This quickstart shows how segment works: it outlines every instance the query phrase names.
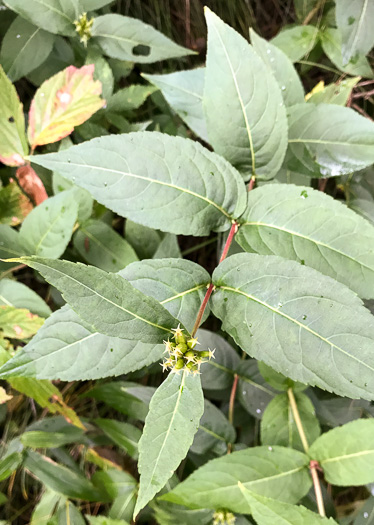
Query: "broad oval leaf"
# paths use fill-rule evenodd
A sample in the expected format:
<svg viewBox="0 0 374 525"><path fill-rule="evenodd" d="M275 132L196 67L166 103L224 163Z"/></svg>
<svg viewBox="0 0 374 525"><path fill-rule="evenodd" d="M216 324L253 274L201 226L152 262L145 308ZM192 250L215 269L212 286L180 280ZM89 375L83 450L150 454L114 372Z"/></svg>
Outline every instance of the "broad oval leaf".
<svg viewBox="0 0 374 525"><path fill-rule="evenodd" d="M208 30L208 45L203 104L204 108L209 139L215 151L223 156L247 176L255 175L265 179L272 178L280 168L287 146L287 119L280 89L272 73L246 40L207 8L206 15Z"/></svg>
<svg viewBox="0 0 374 525"><path fill-rule="evenodd" d="M100 269L78 263L33 257L24 257L18 260L39 271L47 281L61 291L65 299L79 315L83 319L103 334L124 339L140 341L146 343L161 343L166 336L171 334L171 329L178 325L178 321L156 300L141 293L128 282L118 274L110 274Z"/></svg>
<svg viewBox="0 0 374 525"><path fill-rule="evenodd" d="M28 74L42 64L47 58L52 50L54 42L54 35L28 22L20 17L17 17L13 22L4 36L0 54L0 60L8 76L13 82Z"/></svg>
<svg viewBox="0 0 374 525"><path fill-rule="evenodd" d="M345 284L364 298L374 298L374 227L340 202L321 192L308 187L279 184L269 184L249 192L247 208L240 220L243 221L236 238L244 250L265 255L272 254L295 260L313 268Z"/></svg>
<svg viewBox="0 0 374 525"><path fill-rule="evenodd" d="M183 370L181 374L170 374L157 390L151 401L142 436L139 442L139 460L138 465L140 476L139 494L135 508L134 516L161 490L187 454L188 450L191 445L204 409L204 402L200 379L199 375L190 375L188 370Z"/></svg>
<svg viewBox="0 0 374 525"><path fill-rule="evenodd" d="M5 0L4 4L25 19L37 26L49 32L60 34L66 36L75 36L76 32L73 23L79 14L78 9L79 3L73 0L27 0L27 3L23 0Z"/></svg>
<svg viewBox="0 0 374 525"><path fill-rule="evenodd" d="M6 278L0 279L0 305L6 305L13 306L17 308L25 308L29 310L33 313L41 317L47 317L52 313L50 308L42 298L35 292L22 283Z"/></svg>
<svg viewBox="0 0 374 525"><path fill-rule="evenodd" d="M19 99L15 88L6 75L0 64L0 162L10 166L22 166L25 162L24 158L28 153L28 148L25 130L25 124L23 112L23 107Z"/></svg>
<svg viewBox="0 0 374 525"><path fill-rule="evenodd" d="M253 514L252 515L258 525L299 525L303 524L312 525L337 525L337 522L331 518L326 518L319 515L302 506L297 506L275 500L275 499L264 497L249 490L240 482L239 487L244 497L248 504L247 513Z"/></svg>
<svg viewBox="0 0 374 525"><path fill-rule="evenodd" d="M342 486L352 486L362 485L374 482L374 419L361 419L346 424L329 431L318 438L309 449L309 454L311 458L318 461L323 469L326 481L335 485Z"/></svg>
<svg viewBox="0 0 374 525"><path fill-rule="evenodd" d="M222 445L224 451L228 443L234 443L236 438L236 433L233 425L229 422L220 409L219 409L212 403L206 399L204 401L204 412L199 425L199 429L194 438L194 440L190 450L197 454L205 454L217 444Z"/></svg>
<svg viewBox="0 0 374 525"><path fill-rule="evenodd" d="M366 55L374 45L374 37L371 26L371 22L374 18L374 3L369 0L336 0L336 16L337 24L342 36L342 54L344 64L348 63L351 59L355 59L359 54Z"/></svg>
<svg viewBox="0 0 374 525"><path fill-rule="evenodd" d="M92 29L92 34L93 40L99 44L105 54L114 58L141 63L151 63L160 60L194 54L194 51L187 49L176 44L151 26L139 20L117 14L108 14L94 18L94 23Z"/></svg>
<svg viewBox="0 0 374 525"><path fill-rule="evenodd" d="M317 41L318 35L318 28L310 25L300 25L283 30L271 40L271 43L280 49L290 58L292 62L297 62L305 55L309 53L313 48Z"/></svg>
<svg viewBox="0 0 374 525"><path fill-rule="evenodd" d="M134 250L128 242L124 239L112 228L107 224L99 220L91 219L81 225L74 237L74 246L82 257L89 263L109 272L116 272L122 269L129 264L138 260Z"/></svg>
<svg viewBox="0 0 374 525"><path fill-rule="evenodd" d="M250 36L253 47L255 51L261 58L265 64L269 67L280 87L283 99L286 106L290 106L299 103L304 102L304 89L297 73L291 61L285 53L274 44L262 38L252 29L250 29Z"/></svg>
<svg viewBox="0 0 374 525"><path fill-rule="evenodd" d="M279 445L293 448L303 451L303 446L295 422L287 393L283 393L277 395L269 404L265 409L261 423L261 443L264 445ZM295 398L300 417L308 444L312 444L320 435L320 428L318 420L315 414L314 408L309 398L304 393L297 393Z"/></svg>
<svg viewBox="0 0 374 525"><path fill-rule="evenodd" d="M157 75L143 74L142 76L160 89L167 102L176 113L182 118L189 128L206 142L209 142L203 110L203 94L204 88L205 68L201 67L193 70L179 71L167 74Z"/></svg>
<svg viewBox="0 0 374 525"><path fill-rule="evenodd" d="M78 209L78 204L75 198L75 190L69 190L49 198L34 208L32 212L27 216L22 225L20 231L21 243L25 238L32 253L43 257L57 258L61 256L65 250L70 240L77 217Z"/></svg>
<svg viewBox="0 0 374 525"><path fill-rule="evenodd" d="M374 322L372 316L359 299L350 289L310 268L275 256L263 256L252 254L237 254L227 259L217 267L213 275L213 281L217 289L213 297L212 312L223 321L223 327L248 354L262 361L291 379L332 391L340 395L355 398L373 399L374 385L374 362L372 350L374 335Z"/></svg>
<svg viewBox="0 0 374 525"><path fill-rule="evenodd" d="M357 113L353 109L329 104L298 104L289 109L289 150L286 157L287 167L293 171L298 171L307 175L327 177L347 174L364 168L374 163L374 123Z"/></svg>
<svg viewBox="0 0 374 525"><path fill-rule="evenodd" d="M101 108L106 102L99 97L102 91L101 81L93 81L94 65L87 65L80 68L70 66L43 83L37 91L31 103L29 115L28 139L33 149L37 146L56 142L69 135L75 127L86 121L90 116Z"/></svg>
<svg viewBox="0 0 374 525"><path fill-rule="evenodd" d="M240 175L227 161L193 141L156 132L138 132L115 136L100 137L58 153L32 157L35 163L57 171L64 177L87 189L95 199L117 213L138 223L172 233L201 236L206 235L212 230L221 231L230 228L231 220L240 216L245 207L246 195L244 183Z"/></svg>
<svg viewBox="0 0 374 525"><path fill-rule="evenodd" d="M227 455L209 462L198 469L184 481L176 486L172 491L165 495L161 499L184 505L193 508L209 508L218 509L227 508L234 512L243 513L248 513L248 505L238 486L238 482L242 483L246 488L258 494L275 498L288 503L295 503L307 493L311 485L311 481L308 471L308 457L300 452L282 447L273 447L270 451L269 447L253 447Z"/></svg>

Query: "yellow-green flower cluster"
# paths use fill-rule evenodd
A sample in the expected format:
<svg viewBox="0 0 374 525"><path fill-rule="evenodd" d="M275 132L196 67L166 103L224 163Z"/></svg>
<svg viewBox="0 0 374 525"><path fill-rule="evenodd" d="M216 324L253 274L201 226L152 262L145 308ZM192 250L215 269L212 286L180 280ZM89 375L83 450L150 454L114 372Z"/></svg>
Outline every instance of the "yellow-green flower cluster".
<svg viewBox="0 0 374 525"><path fill-rule="evenodd" d="M219 510L214 513L213 518L213 525L234 525L236 520L235 516L231 512L224 510Z"/></svg>
<svg viewBox="0 0 374 525"><path fill-rule="evenodd" d="M83 12L78 19L74 21L74 23L76 30L80 37L80 40L84 45L86 48L88 40L92 37L91 31L94 20L93 18L89 20L87 17L87 13Z"/></svg>
<svg viewBox="0 0 374 525"><path fill-rule="evenodd" d="M179 373L179 371L184 370L193 374L200 374L200 368L203 363L214 357L214 350L202 351L198 351L194 348L199 344L196 337L186 338L179 324L177 328L172 330L173 333L172 337L173 341L168 340L164 341L165 347L165 352L167 356L162 363L163 371L169 370L173 373Z"/></svg>

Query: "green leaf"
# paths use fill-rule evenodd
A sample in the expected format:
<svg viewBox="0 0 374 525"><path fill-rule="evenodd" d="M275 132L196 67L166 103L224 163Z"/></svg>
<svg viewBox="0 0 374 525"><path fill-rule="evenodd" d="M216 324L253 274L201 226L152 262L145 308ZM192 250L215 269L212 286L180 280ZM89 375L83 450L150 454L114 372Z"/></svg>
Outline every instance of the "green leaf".
<svg viewBox="0 0 374 525"><path fill-rule="evenodd" d="M244 210L246 198L244 184L238 172L223 159L215 154L210 152L197 143L190 140L154 132L137 132L116 136L100 137L58 153L32 157L35 163L57 171L64 177L87 189L96 200L110 209L141 224L173 233L191 235L207 235L211 230L220 231L228 229L233 218L237 218Z"/></svg>
<svg viewBox="0 0 374 525"><path fill-rule="evenodd" d="M273 388L279 391L286 391L291 387L295 393L306 389L306 385L301 383L295 382L287 377L271 368L271 367L260 361L258 361L257 364L260 372L262 376L269 385Z"/></svg>
<svg viewBox="0 0 374 525"><path fill-rule="evenodd" d="M34 509L31 518L30 525L49 525L49 520L51 519L57 504L59 503L62 498L61 495L57 494L54 492L46 490L43 494L40 500Z"/></svg>
<svg viewBox="0 0 374 525"><path fill-rule="evenodd" d="M16 226L21 223L28 214L33 208L32 204L22 191L15 181L14 181L9 184L0 188L0 224L7 224L11 226Z"/></svg>
<svg viewBox="0 0 374 525"><path fill-rule="evenodd" d="M374 37L371 30L370 20L374 19L374 4L368 0L336 0L336 19L338 28L342 35L342 51L343 61L345 64L359 55L366 55L374 45Z"/></svg>
<svg viewBox="0 0 374 525"><path fill-rule="evenodd" d="M363 298L374 298L374 252L370 249L374 242L374 227L343 204L322 192L301 186L268 184L249 193L247 209L241 218L243 222L239 230L236 240L244 250L265 255L274 254L301 262L347 285Z"/></svg>
<svg viewBox="0 0 374 525"><path fill-rule="evenodd" d="M353 525L373 525L374 521L374 495L371 495L366 501L366 502L363 507L361 507L353 523Z"/></svg>
<svg viewBox="0 0 374 525"><path fill-rule="evenodd" d="M33 257L24 257L18 260L39 271L47 281L61 291L66 302L71 305L81 318L103 334L124 339L135 340L145 343L153 343L157 344L178 325L178 321L156 300L146 296L137 290L127 281L118 274L110 274L100 269L78 263Z"/></svg>
<svg viewBox="0 0 374 525"><path fill-rule="evenodd" d="M151 26L142 22L140 20L115 14L108 14L95 18L92 30L93 41L99 44L104 53L113 58L141 63L151 63L160 60L194 54L194 52L176 44Z"/></svg>
<svg viewBox="0 0 374 525"><path fill-rule="evenodd" d="M317 176L328 177L347 174L364 168L374 163L374 123L357 113L353 109L329 104L298 104L289 109L289 149L286 159L287 167L293 171L297 171L313 177Z"/></svg>
<svg viewBox="0 0 374 525"><path fill-rule="evenodd" d="M82 434L82 431L76 427L72 426L68 429L64 429L64 432L49 432L33 430L27 431L21 435L20 440L24 446L34 448L54 448L62 446L66 444L80 442Z"/></svg>
<svg viewBox="0 0 374 525"><path fill-rule="evenodd" d="M303 446L294 419L287 393L283 393L277 395L269 404L265 409L261 423L261 443L264 445L279 445L293 448L303 451ZM297 393L295 397L299 413L308 443L310 444L317 439L320 434L320 428L318 420L315 415L315 410L309 398L304 393Z"/></svg>
<svg viewBox="0 0 374 525"><path fill-rule="evenodd" d="M3 39L0 55L0 60L3 67L8 76L13 82L27 75L43 63L47 58L52 50L54 42L54 35L41 29L21 18L17 17L10 26Z"/></svg>
<svg viewBox="0 0 374 525"><path fill-rule="evenodd" d="M258 525L275 525L299 525L303 523L310 525L333 525L338 523L331 518L322 517L304 507L292 505L269 498L261 496L247 489L243 484L239 482L239 487L248 505L247 512L252 514Z"/></svg>
<svg viewBox="0 0 374 525"><path fill-rule="evenodd" d="M0 64L0 162L10 166L20 166L24 164L24 158L28 153L28 148L25 130L25 124L23 112L23 107L18 97L16 90L6 75Z"/></svg>
<svg viewBox="0 0 374 525"><path fill-rule="evenodd" d="M106 336L97 332L80 318L70 307L66 306L53 313L29 344L27 345L1 368L1 377L33 377L40 379L84 380L124 374L141 368L161 359L164 349L164 344L145 344L135 340L126 340L115 337Z"/></svg>
<svg viewBox="0 0 374 525"><path fill-rule="evenodd" d="M78 252L88 263L98 267L108 272L116 272L138 259L131 245L114 230L108 225L99 220L91 219L80 226L74 237L74 246Z"/></svg>
<svg viewBox="0 0 374 525"><path fill-rule="evenodd" d="M80 474L64 466L59 465L50 459L38 453L29 450L26 454L26 458L23 466L28 470L44 484L52 490L73 499L80 499L88 501L105 501L105 494L97 489L83 474Z"/></svg>
<svg viewBox="0 0 374 525"><path fill-rule="evenodd" d="M257 362L253 360L240 361L236 371L239 377L238 390L238 401L254 418L261 419L266 408L273 398L275 393L266 383L259 371Z"/></svg>
<svg viewBox="0 0 374 525"><path fill-rule="evenodd" d="M297 73L291 61L285 53L275 45L262 38L251 28L250 31L250 38L255 51L272 72L279 85L285 105L290 106L299 103L304 102L304 89Z"/></svg>
<svg viewBox="0 0 374 525"><path fill-rule="evenodd" d="M140 259L149 259L153 257L162 239L161 233L155 230L128 220L126 220L125 227L125 237L135 250Z"/></svg>
<svg viewBox="0 0 374 525"><path fill-rule="evenodd" d="M16 262L6 262L2 261L9 258L22 256L31 252L31 250L27 243L23 238L21 241L21 237L17 231L9 226L0 224L0 271L6 271L19 264Z"/></svg>
<svg viewBox="0 0 374 525"><path fill-rule="evenodd" d="M362 302L350 289L310 268L278 257L249 254L238 254L228 258L218 266L213 275L213 281L217 289L213 297L212 312L223 321L222 328L232 336L238 345L250 355L262 361L291 379L332 391L340 395L356 398L373 399L374 383L374 371L372 359L372 341L374 337L374 327L371 314L362 306Z"/></svg>
<svg viewBox="0 0 374 525"><path fill-rule="evenodd" d="M329 431L318 438L309 449L309 454L312 459L317 460L323 469L325 478L329 483L340 486L356 486L374 482L374 419L369 419L365 420L361 419L346 424Z"/></svg>
<svg viewBox="0 0 374 525"><path fill-rule="evenodd" d="M185 325L188 330L192 330L198 312L211 279L207 271L196 263L182 259L162 259L146 260L131 264L118 273L141 292L154 298L162 304L171 314ZM209 307L205 314L204 320L209 313Z"/></svg>
<svg viewBox="0 0 374 525"><path fill-rule="evenodd" d="M12 306L16 308L25 308L29 310L33 313L41 317L47 317L51 314L51 310L42 298L35 292L22 283L4 278L0 282L0 305L5 305Z"/></svg>
<svg viewBox="0 0 374 525"><path fill-rule="evenodd" d="M108 516L113 519L124 519L131 521L136 499L137 483L135 479L127 472L114 469L109 469L106 471L96 471L93 477L94 483L98 486L105 487L105 489L113 500L112 506L109 511Z"/></svg>
<svg viewBox="0 0 374 525"><path fill-rule="evenodd" d="M146 100L155 90L152 86L140 85L133 84L131 86L121 89L111 96L107 102L106 110L116 112L128 112L139 108Z"/></svg>
<svg viewBox="0 0 374 525"><path fill-rule="evenodd" d="M174 258L182 258L181 252L179 247L178 240L176 234L166 233L160 243L154 255L153 254L153 259Z"/></svg>
<svg viewBox="0 0 374 525"><path fill-rule="evenodd" d="M8 338L24 340L29 338L37 332L39 328L43 325L44 319L37 316L26 309L20 309L7 305L2 305L0 308L0 334L3 336Z"/></svg>
<svg viewBox="0 0 374 525"><path fill-rule="evenodd" d="M102 8L103 7L113 2L115 0L80 0L80 4L82 9L86 11L91 11Z"/></svg>
<svg viewBox="0 0 374 525"><path fill-rule="evenodd" d="M332 104L336 104L341 106L345 106L352 92L352 90L357 84L359 82L361 77L354 77L342 80L341 82L328 84L322 90L312 94L312 95L308 100L309 103L318 104L323 103Z"/></svg>
<svg viewBox="0 0 374 525"><path fill-rule="evenodd" d="M137 459L138 455L138 444L142 431L130 424L110 419L101 419L99 418L94 420L95 424L116 444L127 452L133 459Z"/></svg>
<svg viewBox="0 0 374 525"><path fill-rule="evenodd" d="M142 76L160 89L167 102L171 107L194 133L206 142L209 142L203 110L203 96L204 86L205 68L192 69L194 70L179 71L167 74L157 75L143 74Z"/></svg>
<svg viewBox="0 0 374 525"><path fill-rule="evenodd" d="M139 443L139 458L138 467L140 474L139 494L134 512L134 516L161 490L187 454L188 450L191 445L204 409L203 395L199 376L191 376L187 369L180 373L170 374L157 390L151 400L149 412L146 418L143 433Z"/></svg>
<svg viewBox="0 0 374 525"><path fill-rule="evenodd" d="M57 73L73 63L75 59L73 50L71 46L63 37L55 35L54 45L51 53L45 62L28 75L28 78L34 85L39 86L45 81Z"/></svg>
<svg viewBox="0 0 374 525"><path fill-rule="evenodd" d="M100 51L94 48L89 48L86 58L85 65L94 64L94 73L93 77L95 81L99 80L102 85L102 95L104 99L108 101L113 94L114 84L114 76L111 68L108 62L102 55Z"/></svg>
<svg viewBox="0 0 374 525"><path fill-rule="evenodd" d="M58 258L63 254L70 240L75 222L76 222L78 210L78 204L75 198L75 190L61 192L61 193L44 201L31 212L25 219L22 224L20 231L21 242L26 239L32 253L43 257Z"/></svg>
<svg viewBox="0 0 374 525"><path fill-rule="evenodd" d="M255 175L265 179L272 178L280 168L286 151L287 127L286 113L280 89L270 70L244 38L207 8L205 9L208 28L208 45L203 104L204 108L209 139L215 151L223 156L247 176Z"/></svg>
<svg viewBox="0 0 374 525"><path fill-rule="evenodd" d="M106 103L100 97L102 90L101 81L93 81L94 64L79 67L71 66L45 81L36 92L30 106L29 116L28 139L33 149L38 146L56 142L67 136L79 125L87 120Z"/></svg>
<svg viewBox="0 0 374 525"><path fill-rule="evenodd" d="M190 450L195 453L200 454L205 454L218 443L225 446L229 443L234 443L236 438L236 433L234 428L221 411L209 401L205 399L204 402L204 412L199 425L199 429L196 434Z"/></svg>
<svg viewBox="0 0 374 525"><path fill-rule="evenodd" d="M8 478L19 466L22 462L23 458L22 454L17 452L12 453L4 456L0 459L0 482Z"/></svg>
<svg viewBox="0 0 374 525"><path fill-rule="evenodd" d="M73 24L74 20L78 17L78 3L74 2L58 0L29 0L25 3L24 0L4 0L5 5L17 13L23 18L37 26L51 33L55 33L67 36L76 36L75 28Z"/></svg>
<svg viewBox="0 0 374 525"><path fill-rule="evenodd" d="M114 519L103 516L94 516L90 515L90 516L86 515L86 517L90 525L128 525L128 521Z"/></svg>
<svg viewBox="0 0 374 525"><path fill-rule="evenodd" d="M273 447L271 451L266 447L254 447L238 451L210 461L198 469L169 493L164 495L161 499L188 506L192 508L208 508L219 509L226 508L234 512L243 513L248 513L248 505L238 486L239 481L248 489L260 495L271 496L284 502L295 503L307 493L311 485L308 469L309 460L306 455L294 450L281 447Z"/></svg>
<svg viewBox="0 0 374 525"><path fill-rule="evenodd" d="M318 28L310 25L299 25L283 30L271 40L271 43L280 49L290 58L292 62L297 62L304 56L310 53L316 43L318 34Z"/></svg>
<svg viewBox="0 0 374 525"><path fill-rule="evenodd" d="M300 22L303 22L309 13L311 12L318 2L318 0L294 0L294 3L295 13L297 17Z"/></svg>
<svg viewBox="0 0 374 525"><path fill-rule="evenodd" d="M358 75L371 78L373 77L373 71L368 61L363 54L357 55L354 60L345 64L343 63L342 54L342 44L341 35L338 29L332 28L327 28L319 34L323 50L331 61L338 69L351 75Z"/></svg>
<svg viewBox="0 0 374 525"><path fill-rule="evenodd" d="M97 384L90 390L82 396L96 399L112 407L116 410L133 418L139 420L144 421L148 411L149 403L156 389L152 387L143 386L136 383L118 381L102 384Z"/></svg>
<svg viewBox="0 0 374 525"><path fill-rule="evenodd" d="M71 502L67 501L63 503L61 503L56 514L57 520L58 525L72 524L77 525L85 525L85 521L80 511Z"/></svg>

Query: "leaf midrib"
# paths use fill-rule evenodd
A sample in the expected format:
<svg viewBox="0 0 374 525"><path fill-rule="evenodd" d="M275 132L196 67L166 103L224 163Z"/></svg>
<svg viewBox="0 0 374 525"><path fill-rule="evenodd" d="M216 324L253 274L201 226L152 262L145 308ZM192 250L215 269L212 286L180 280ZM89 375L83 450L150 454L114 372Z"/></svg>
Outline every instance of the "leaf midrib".
<svg viewBox="0 0 374 525"><path fill-rule="evenodd" d="M8 75L11 75L12 71L15 69L15 65L20 58L24 50L29 44L37 33L42 30L40 29L42 28L36 28L36 29L29 37L24 44L21 49L17 54L8 72Z"/></svg>
<svg viewBox="0 0 374 525"><path fill-rule="evenodd" d="M242 227L247 226L259 226L271 228L303 239L316 244L316 245L321 246L335 252L340 255L369 270L374 272L374 268L369 266L346 253L343 252L332 246L311 237L308 237L298 232L293 231L283 227L277 226L273 224L266 223L259 221L254 221L252 222L246 222L242 224ZM332 267L330 263L328 264Z"/></svg>
<svg viewBox="0 0 374 525"><path fill-rule="evenodd" d="M352 51L354 51L358 40L362 25L364 21L365 16L368 5L368 0L364 0L363 8L362 8L360 16L359 21L356 27L356 31L354 32L354 36L353 41L350 47L349 55L349 59L352 57L353 53ZM349 64L349 60L348 59L348 63L347 66Z"/></svg>
<svg viewBox="0 0 374 525"><path fill-rule="evenodd" d="M344 455L340 456L336 456L332 458L328 458L323 460L320 460L320 464L323 465L327 463L331 463L337 461L339 462L344 460L348 460L352 458L369 455L374 455L374 449L370 449L372 450L367 450L349 454Z"/></svg>
<svg viewBox="0 0 374 525"><path fill-rule="evenodd" d="M290 321L298 326L303 329L307 331L325 343L332 347L341 352L349 358L354 360L372 372L374 372L374 368L371 367L366 363L362 361L355 356L347 352L343 349L327 339L307 326L293 318L271 306L265 302L237 288L233 288L228 286L217 286L218 289L226 290L232 292L242 295L255 302L265 307L271 311Z"/></svg>
<svg viewBox="0 0 374 525"><path fill-rule="evenodd" d="M100 171L107 172L114 174L118 174L122 176L122 177L126 176L156 184L172 188L183 193L186 193L202 200L213 206L221 212L225 216L230 220L233 218L229 213L216 203L205 197L197 193L182 187L169 183L148 177L143 176L118 170L105 168L98 166L94 166L87 164L80 164L69 162L49 160L49 162L70 167L87 168ZM118 183L119 181L115 182Z"/></svg>

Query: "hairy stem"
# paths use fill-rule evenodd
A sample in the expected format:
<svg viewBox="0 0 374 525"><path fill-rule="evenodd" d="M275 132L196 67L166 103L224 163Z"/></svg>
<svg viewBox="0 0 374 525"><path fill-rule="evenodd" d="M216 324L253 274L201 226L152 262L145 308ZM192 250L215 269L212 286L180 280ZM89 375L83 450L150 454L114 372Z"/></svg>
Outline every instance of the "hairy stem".
<svg viewBox="0 0 374 525"><path fill-rule="evenodd" d="M308 453L309 447L300 416L294 394L292 388L289 388L287 392L293 416L305 453ZM318 462L311 460L310 463L310 470L315 492L318 511L321 516L324 517L326 516L323 499L320 482L317 470L319 466Z"/></svg>
<svg viewBox="0 0 374 525"><path fill-rule="evenodd" d="M208 288L202 303L199 310L191 335L195 337L197 331L200 325L202 318L210 297L215 287L212 282ZM234 221L232 224L230 231L223 250L219 263L221 263L226 257L232 242L235 235L238 230L239 225Z"/></svg>

